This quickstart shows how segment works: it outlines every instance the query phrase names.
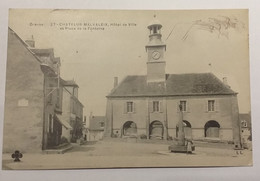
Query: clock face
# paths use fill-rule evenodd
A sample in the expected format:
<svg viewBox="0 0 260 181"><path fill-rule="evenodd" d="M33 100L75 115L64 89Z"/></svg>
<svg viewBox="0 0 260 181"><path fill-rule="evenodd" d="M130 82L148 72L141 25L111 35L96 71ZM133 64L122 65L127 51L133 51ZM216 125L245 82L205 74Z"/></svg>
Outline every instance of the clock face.
<svg viewBox="0 0 260 181"><path fill-rule="evenodd" d="M160 58L161 55L160 54L158 51L154 51L153 53L152 51L152 58L156 60Z"/></svg>

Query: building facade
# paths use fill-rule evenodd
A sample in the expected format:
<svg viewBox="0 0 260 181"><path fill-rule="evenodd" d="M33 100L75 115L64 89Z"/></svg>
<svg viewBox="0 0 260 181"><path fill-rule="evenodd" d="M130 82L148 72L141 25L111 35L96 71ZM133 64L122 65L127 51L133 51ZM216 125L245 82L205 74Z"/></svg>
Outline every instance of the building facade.
<svg viewBox="0 0 260 181"><path fill-rule="evenodd" d="M8 44L7 55L6 78L5 104L4 117L3 147L3 152L12 152L17 149L23 152L28 151L36 151L41 150L42 146L43 132L43 117L44 103L43 105L44 94L43 90L44 84L44 75L40 67L41 62L28 47L28 46L10 27L8 30Z"/></svg>
<svg viewBox="0 0 260 181"><path fill-rule="evenodd" d="M36 49L34 40L23 41L13 30L9 28L8 33L8 50L7 55L5 104L4 121L3 152L12 152L15 150L19 150L22 152L38 152L42 150L51 149L55 148L63 143L62 136L65 129L74 129L66 120L62 118L63 110L63 104L64 86L59 74L60 58L54 56L54 52L53 49ZM82 119L82 104L76 108L80 113L76 114L79 118L77 119ZM78 102L79 102L75 96L71 96ZM69 103L72 104L73 100Z"/></svg>
<svg viewBox="0 0 260 181"><path fill-rule="evenodd" d="M92 113L89 117L89 123L88 134L87 138L88 136L88 141L95 141L102 140L104 135L105 120L105 116L93 116Z"/></svg>
<svg viewBox="0 0 260 181"><path fill-rule="evenodd" d="M164 54L166 50L166 46L161 39L161 30L162 26L158 20L154 20L148 27L150 32L148 45L145 46L148 55L147 66L147 75L135 75L126 77L118 85L116 80L113 89L107 97L105 136L116 137L135 136L150 139L170 139L178 137L178 124L180 113L179 105L182 105L183 120L185 136L194 139L203 140L207 139L216 140L234 141L236 145L240 145L240 138L237 95L226 83L219 80L216 76L211 73L172 74L166 74L165 69L166 63Z"/></svg>
<svg viewBox="0 0 260 181"><path fill-rule="evenodd" d="M68 81L62 80L63 91L62 108L63 106L62 112L61 119L66 121L68 124L67 128L63 127L62 137L66 138L68 142L76 142L76 140L82 137L83 119L83 105L78 99L78 89L79 87L74 80L70 80Z"/></svg>
<svg viewBox="0 0 260 181"><path fill-rule="evenodd" d="M252 134L251 119L251 114L249 113L245 114L246 113L242 114L239 114L239 117L241 125L241 138L243 143L248 143L246 142L252 141Z"/></svg>
<svg viewBox="0 0 260 181"><path fill-rule="evenodd" d="M44 75L44 84L43 89L44 97L42 101L44 106L43 109L43 135L42 148L43 150L58 147L62 142L61 138L62 132L62 127L65 126L64 121L59 119L62 114L62 86L60 82L60 76L59 72L60 66L60 58L54 56L54 49L39 49L29 46L30 50L35 54L37 58L39 58L41 62L40 67Z"/></svg>

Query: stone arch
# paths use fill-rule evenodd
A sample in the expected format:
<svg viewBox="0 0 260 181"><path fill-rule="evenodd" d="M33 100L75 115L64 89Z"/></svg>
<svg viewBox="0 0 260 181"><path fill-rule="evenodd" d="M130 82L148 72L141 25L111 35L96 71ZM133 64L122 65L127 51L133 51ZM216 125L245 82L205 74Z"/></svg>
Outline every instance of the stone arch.
<svg viewBox="0 0 260 181"><path fill-rule="evenodd" d="M220 125L217 121L213 120L211 120L207 122L204 127L204 133L205 137L214 138L219 138L219 133Z"/></svg>
<svg viewBox="0 0 260 181"><path fill-rule="evenodd" d="M131 121L128 121L124 123L122 132L124 136L136 135L137 133L137 127L135 122Z"/></svg>
<svg viewBox="0 0 260 181"><path fill-rule="evenodd" d="M156 120L152 122L151 121L149 128L149 133L150 133L149 135L150 139L163 139L164 128L162 122L161 122L157 120Z"/></svg>

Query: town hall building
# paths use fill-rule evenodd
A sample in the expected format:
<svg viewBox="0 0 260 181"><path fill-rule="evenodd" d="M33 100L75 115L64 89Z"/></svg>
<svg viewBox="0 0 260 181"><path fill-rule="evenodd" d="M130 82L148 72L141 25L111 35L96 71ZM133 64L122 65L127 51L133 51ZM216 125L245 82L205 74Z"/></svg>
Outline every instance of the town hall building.
<svg viewBox="0 0 260 181"><path fill-rule="evenodd" d="M220 80L212 73L195 73L173 74L166 74L165 69L166 63L164 54L166 50L166 46L161 39L162 35L161 32L162 24L156 18L148 27L150 32L148 44L145 47L148 55L147 66L147 75L140 75L126 76L118 85L116 77L114 87L107 97L106 121L105 128L105 136L112 137L132 137L152 139L169 139L178 138L178 122L180 118L180 112L179 105L182 105L183 119L185 137L197 140L202 140L231 141L238 145L240 141L239 115L237 97L237 92L235 92L224 82Z"/></svg>

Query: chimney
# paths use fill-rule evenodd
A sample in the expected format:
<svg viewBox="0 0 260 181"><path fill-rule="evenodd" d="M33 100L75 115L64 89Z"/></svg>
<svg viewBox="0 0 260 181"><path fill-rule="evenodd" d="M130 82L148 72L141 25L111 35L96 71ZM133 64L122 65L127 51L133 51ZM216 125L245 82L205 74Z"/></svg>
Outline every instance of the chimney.
<svg viewBox="0 0 260 181"><path fill-rule="evenodd" d="M118 77L114 77L114 89L118 84Z"/></svg>
<svg viewBox="0 0 260 181"><path fill-rule="evenodd" d="M35 42L33 36L33 34L31 38L32 39L25 40L25 42L30 46L28 47L35 48Z"/></svg>
<svg viewBox="0 0 260 181"><path fill-rule="evenodd" d="M227 77L223 77L223 83L230 88L230 86L228 84Z"/></svg>

